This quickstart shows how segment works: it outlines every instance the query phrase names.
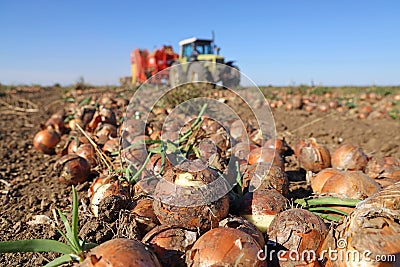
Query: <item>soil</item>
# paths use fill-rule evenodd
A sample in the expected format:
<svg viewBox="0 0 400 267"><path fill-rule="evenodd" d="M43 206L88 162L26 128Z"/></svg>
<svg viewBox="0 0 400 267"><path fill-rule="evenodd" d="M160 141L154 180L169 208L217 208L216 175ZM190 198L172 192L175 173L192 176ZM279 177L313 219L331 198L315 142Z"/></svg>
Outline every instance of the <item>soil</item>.
<svg viewBox="0 0 400 267"><path fill-rule="evenodd" d="M40 128L40 124L44 122L63 105L64 88L19 87L3 89L0 93L0 203L0 241L6 241L23 239L46 238L58 240L63 240L55 226L59 226L55 214L57 208L68 214L71 208L71 187L59 183L52 169L54 164L58 157L41 154L33 148L32 141L35 134ZM321 112L317 111L309 112L303 109L286 110L284 107L273 109L278 137L284 137L291 148L301 138L315 137L318 141L324 144L332 151L340 144L346 143L359 145L370 156L392 156L400 158L400 120L387 117L380 119L359 119L356 112L348 111L341 112L335 111ZM77 186L79 197L82 201L80 208L80 215L81 237L91 241L101 243L117 236L134 237L138 235L137 228L133 226L121 225L129 219L129 215L123 216L116 222L108 224L93 218L85 205L89 182ZM55 258L56 254L52 253L18 253L14 254L0 254L0 266L40 266ZM305 182L305 172L299 169L294 156L288 156L286 160L288 176L291 182L291 197L295 197L308 195L312 192ZM46 215L50 219L45 223L32 223L36 215ZM104 92L99 88L97 93ZM339 94L346 94L341 90Z"/></svg>

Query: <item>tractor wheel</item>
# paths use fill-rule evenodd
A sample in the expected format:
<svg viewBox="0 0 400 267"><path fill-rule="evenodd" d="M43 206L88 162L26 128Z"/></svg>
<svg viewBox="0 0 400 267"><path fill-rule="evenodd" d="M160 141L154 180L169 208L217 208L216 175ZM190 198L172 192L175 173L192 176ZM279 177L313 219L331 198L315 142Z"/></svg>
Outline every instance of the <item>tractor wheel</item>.
<svg viewBox="0 0 400 267"><path fill-rule="evenodd" d="M238 67L234 65L231 66L233 67L228 67L227 66L226 71L228 75L226 75L222 82L223 82L223 86L228 87L237 87L240 83L240 72Z"/></svg>
<svg viewBox="0 0 400 267"><path fill-rule="evenodd" d="M171 87L175 87L181 84L186 82L181 65L178 63L173 63L171 66L170 72L169 75L170 85Z"/></svg>
<svg viewBox="0 0 400 267"><path fill-rule="evenodd" d="M201 82L211 81L209 78L210 75L209 74L207 69L205 68L203 63L199 62L192 62L189 67L187 74L187 81L190 82L194 82L203 81Z"/></svg>

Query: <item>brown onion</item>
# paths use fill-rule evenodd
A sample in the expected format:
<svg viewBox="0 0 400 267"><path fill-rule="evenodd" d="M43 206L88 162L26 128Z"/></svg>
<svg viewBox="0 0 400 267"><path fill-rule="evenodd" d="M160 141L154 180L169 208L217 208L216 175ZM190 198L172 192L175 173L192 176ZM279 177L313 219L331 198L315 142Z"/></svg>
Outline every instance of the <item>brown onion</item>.
<svg viewBox="0 0 400 267"><path fill-rule="evenodd" d="M253 224L244 218L243 217L230 215L230 216L224 219L219 222L219 227L234 228L244 232L252 236L262 248L265 246L265 240L262 232Z"/></svg>
<svg viewBox="0 0 400 267"><path fill-rule="evenodd" d="M236 229L230 228L216 228L207 232L198 239L191 250L187 253L186 258L187 266L261 266L265 266L265 262L257 258L261 248L255 240L248 234Z"/></svg>
<svg viewBox="0 0 400 267"><path fill-rule="evenodd" d="M335 169L331 168L328 168L324 169L314 176L310 177L311 187L314 193L321 193L323 186L328 179L334 175L339 173L342 171Z"/></svg>
<svg viewBox="0 0 400 267"><path fill-rule="evenodd" d="M268 231L268 238L278 246L274 249L279 249L279 246L284 246L281 248L292 252L297 252L300 256L305 251L317 251L327 234L328 230L323 220L309 211L301 209L289 209L278 214L273 221L272 221ZM284 266L295 266L296 261L286 262L284 260L279 262L280 265L284 264ZM303 260L308 260L312 261L314 259L300 259Z"/></svg>
<svg viewBox="0 0 400 267"><path fill-rule="evenodd" d="M400 190L400 181L384 189L376 194L357 204L356 209L347 217L339 223L337 227L332 228L325 240L320 250L319 256L326 262L326 266L396 266L398 259L392 256L398 257L400 254L400 249L399 245L400 241L400 215L399 210L400 196L398 193ZM342 258L332 259L326 251L336 249L338 255L345 255ZM378 255L384 261L376 261Z"/></svg>
<svg viewBox="0 0 400 267"><path fill-rule="evenodd" d="M363 199L376 193L381 190L381 187L376 181L360 171L348 171L346 172L341 172L330 177L325 183L322 188L321 193L326 193L339 196L340 197L350 198L357 199Z"/></svg>
<svg viewBox="0 0 400 267"><path fill-rule="evenodd" d="M138 226L138 227L142 233L146 233L155 227L160 224L154 212L153 205L153 199L147 198L143 198L136 200L134 206L131 210L131 212L134 216L134 218Z"/></svg>
<svg viewBox="0 0 400 267"><path fill-rule="evenodd" d="M60 135L62 135L63 134L65 130L64 117L64 110L61 110L61 111L54 113L47 121L44 126L47 128L51 128L55 131Z"/></svg>
<svg viewBox="0 0 400 267"><path fill-rule="evenodd" d="M76 151L75 154L84 158L89 162L91 167L93 168L93 167L97 166L98 162L97 160L97 156L96 152L94 148L91 144L83 144L79 146Z"/></svg>
<svg viewBox="0 0 400 267"><path fill-rule="evenodd" d="M248 164L252 165L261 162L266 162L270 163L279 167L283 170L285 169L284 162L284 161L282 157L279 153L277 153L275 149L274 149L262 147L251 150L249 154Z"/></svg>
<svg viewBox="0 0 400 267"><path fill-rule="evenodd" d="M109 267L113 266L136 267L161 267L161 265L153 252L149 248L139 241L129 239L119 238L117 239L111 239L89 251L84 261L79 265L82 267Z"/></svg>
<svg viewBox="0 0 400 267"><path fill-rule="evenodd" d="M308 171L317 172L323 169L330 167L331 163L331 157L328 149L324 146L318 143L315 138L310 138L303 141L300 141L301 145L295 145L296 149L300 149L296 151L299 163L302 168Z"/></svg>
<svg viewBox="0 0 400 267"><path fill-rule="evenodd" d="M186 229L174 226L168 226L162 225L154 228L143 237L142 241L152 247L154 251L162 266L182 266L182 267L186 266L184 256L186 252L190 249L197 240L198 234L196 231Z"/></svg>
<svg viewBox="0 0 400 267"><path fill-rule="evenodd" d="M123 207L126 203L127 198L129 198L129 192L127 188L123 186L119 180L105 179L98 182L92 184L93 189L92 187L89 192L93 192L90 197L90 207L95 217L99 217L101 215L102 220L113 221L117 217L119 212ZM107 198L113 196L115 197L113 199L109 198L109 203L103 203Z"/></svg>
<svg viewBox="0 0 400 267"><path fill-rule="evenodd" d="M263 146L269 148L275 149L278 153L284 156L287 156L293 153L293 152L286 142L284 138L282 139L271 139L267 140Z"/></svg>
<svg viewBox="0 0 400 267"><path fill-rule="evenodd" d="M196 161L181 164L177 167L168 169L163 176L164 179L158 182L156 192L157 196L170 198L179 195L181 196L175 201L179 202L179 206L164 203L159 200L155 200L153 204L155 213L161 224L170 225L174 225L189 229L198 229L205 231L213 227L217 226L219 221L227 216L229 209L229 197L226 195L208 204L201 204L204 198L198 199L194 198L194 194L205 185L215 181L219 176L218 172L208 167L197 171L191 171L186 168L196 167Z"/></svg>
<svg viewBox="0 0 400 267"><path fill-rule="evenodd" d="M230 131L230 136L235 140L242 140L247 134L246 125L244 125L242 119L241 121L240 119L235 121L231 124Z"/></svg>
<svg viewBox="0 0 400 267"><path fill-rule="evenodd" d="M54 154L56 145L60 142L61 138L59 134L57 132L50 128L39 131L35 136L33 142L34 147L39 151L46 154Z"/></svg>
<svg viewBox="0 0 400 267"><path fill-rule="evenodd" d="M107 140L103 146L102 150L107 153L110 154L118 151L119 145L118 140L117 138L114 138Z"/></svg>
<svg viewBox="0 0 400 267"><path fill-rule="evenodd" d="M267 162L261 162L256 164L248 166L246 170L243 175L242 188L244 192L248 191L250 185L253 187L252 190L257 189L257 190L266 189L274 189L281 194L287 195L289 191L289 181L287 176L285 172L279 167L271 164Z"/></svg>
<svg viewBox="0 0 400 267"><path fill-rule="evenodd" d="M331 163L333 168L336 168L342 170L364 170L368 162L368 158L362 149L354 145L346 144L339 147L333 152L332 157Z"/></svg>
<svg viewBox="0 0 400 267"><path fill-rule="evenodd" d="M90 171L90 166L89 162L85 159L77 155L69 154L62 157L55 163L54 168L56 170L60 173L59 178L60 182L64 183L68 185L76 185L85 181L89 177Z"/></svg>
<svg viewBox="0 0 400 267"><path fill-rule="evenodd" d="M279 212L283 211L287 207L288 201L283 195L274 190L262 189L264 190L257 190L253 192L247 192L243 197L241 202L239 214L245 218L257 227L263 233L267 232L269 225L270 227L271 222Z"/></svg>
<svg viewBox="0 0 400 267"><path fill-rule="evenodd" d="M398 159L391 157L372 157L368 162L365 169L365 173L369 176L376 179L387 178L393 179L400 180L400 162Z"/></svg>
<svg viewBox="0 0 400 267"><path fill-rule="evenodd" d="M235 144L232 149L232 155L236 157L236 158L239 162L239 164L246 163L248 162L248 158L250 153L252 150L257 148L257 146L253 144L250 144L246 142L240 142L236 144Z"/></svg>

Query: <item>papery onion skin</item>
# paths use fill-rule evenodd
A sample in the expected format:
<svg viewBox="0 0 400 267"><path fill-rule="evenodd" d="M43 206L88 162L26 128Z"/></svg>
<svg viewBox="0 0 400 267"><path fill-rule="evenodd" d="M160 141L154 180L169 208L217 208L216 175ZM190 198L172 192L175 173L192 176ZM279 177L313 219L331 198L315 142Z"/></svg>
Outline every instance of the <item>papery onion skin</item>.
<svg viewBox="0 0 400 267"><path fill-rule="evenodd" d="M321 189L321 193L324 193L334 195L340 197L358 199L364 199L380 191L382 187L376 181L360 171L348 171L346 172L342 172L334 175L327 180Z"/></svg>
<svg viewBox="0 0 400 267"><path fill-rule="evenodd" d="M353 145L348 144L344 144L339 147L333 152L331 162L333 167L342 170L364 170L368 162L368 157L360 147Z"/></svg>
<svg viewBox="0 0 400 267"><path fill-rule="evenodd" d="M55 131L52 129L48 128L38 132L35 136L33 142L33 144L36 150L45 154L54 154L56 145L60 142L61 138L59 134Z"/></svg>
<svg viewBox="0 0 400 267"><path fill-rule="evenodd" d="M265 266L265 261L257 258L258 253L262 249L256 241L249 235L237 229L229 228L216 228L207 232L198 239L191 250L186 255L186 260L187 266L193 267L196 266L251 266L258 267Z"/></svg>
<svg viewBox="0 0 400 267"><path fill-rule="evenodd" d="M88 252L86 259L80 264L80 267L114 267L118 266L131 267L161 267L161 265L154 253L142 243L140 241L129 239L120 238L116 239L112 239L101 244Z"/></svg>

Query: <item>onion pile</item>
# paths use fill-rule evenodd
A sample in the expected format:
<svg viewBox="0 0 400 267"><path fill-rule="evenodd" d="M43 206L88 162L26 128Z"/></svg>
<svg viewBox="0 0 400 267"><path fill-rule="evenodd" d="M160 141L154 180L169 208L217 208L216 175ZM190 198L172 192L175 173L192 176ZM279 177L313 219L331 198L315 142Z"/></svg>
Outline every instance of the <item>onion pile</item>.
<svg viewBox="0 0 400 267"><path fill-rule="evenodd" d="M396 248L399 232L396 187L387 186L382 192L382 187L396 183L400 178L400 160L390 157L368 157L360 147L352 144L344 144L331 151L315 138L302 138L291 148L285 139L272 138L263 143L261 131L253 127L254 123L235 119L228 121L226 130L218 122L204 116L198 118L201 123L197 128L191 125L197 117L173 113L171 108L155 107L146 123L140 119L141 114L148 114L147 106L125 110L128 100L113 93L107 93L100 97L83 98L51 116L34 138L33 145L39 151L46 154L58 154L59 158L54 165L54 172L61 182L70 185L82 184L82 188L88 188L88 209L98 222L112 228L121 223L121 214L127 214L128 224L142 241L123 239L113 239L88 252L87 257L81 266L172 266L262 266L278 264L282 266L319 266L319 262L312 258L290 261L290 252L302 253L307 250L320 251L323 241L325 247L332 246L330 233L324 221L311 211L290 207L293 200L298 200L298 192L292 187L293 171L302 177L296 181L306 183L305 170L315 197L326 196L364 200L354 211L352 207L343 208L335 205L326 205L323 216L335 209L351 213L337 229L332 226L338 236L354 238L344 250L371 248L354 239L366 241L361 229L378 242L381 249L386 253L400 253ZM278 94L277 100L272 101L271 107L283 107L287 110L302 109L309 112L325 112L332 110L349 110L333 94L304 96L299 94ZM194 199L200 189L222 177L228 180L236 179L231 192L210 203L197 205L202 199ZM373 116L373 101L377 101L377 96L367 96L369 104L359 108L357 115L363 119ZM262 258L266 244L268 249L285 250L281 256L284 260ZM165 156L179 149L184 151L185 159L177 165ZM190 138L175 147L170 143L185 135L186 131L191 132ZM231 160L236 164L237 169L224 172ZM166 149L161 146L161 136L171 141ZM163 120L170 115L172 120L163 126ZM381 207L370 207L375 202L382 203ZM368 229L368 223L382 227ZM180 130L180 122L186 122ZM181 202L193 205L182 206ZM288 169L295 166L296 170Z"/></svg>

